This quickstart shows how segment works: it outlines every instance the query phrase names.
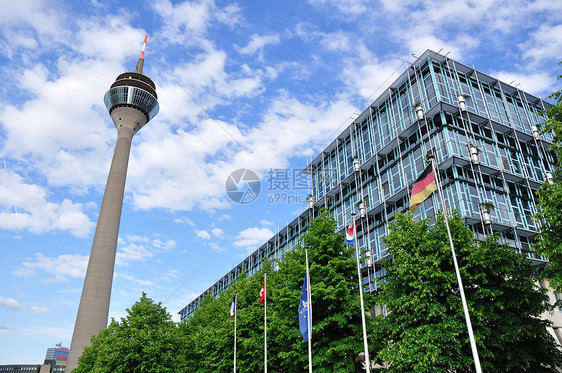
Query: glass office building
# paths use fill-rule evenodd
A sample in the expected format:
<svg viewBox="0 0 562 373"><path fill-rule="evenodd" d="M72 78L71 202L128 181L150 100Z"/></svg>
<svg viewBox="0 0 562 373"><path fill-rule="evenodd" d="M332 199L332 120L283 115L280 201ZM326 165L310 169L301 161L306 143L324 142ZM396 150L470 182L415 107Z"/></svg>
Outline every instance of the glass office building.
<svg viewBox="0 0 562 373"><path fill-rule="evenodd" d="M404 71L389 87L307 166L312 182L310 207L197 298L180 311L181 318L191 315L205 296L214 296L224 289L244 271L252 275L265 257L282 260L283 254L295 246L300 236L305 233L308 222L324 207L332 211L341 232L351 221L352 213L356 213L358 244L364 258L362 271L366 290L376 290L376 281L382 274L377 262L388 254L382 239L386 234L395 213L408 210L411 187L427 165L427 153L435 154L440 175L445 202L448 208L458 210L468 226L481 238L492 232L499 232L503 241L533 261L543 262L531 249L538 223L531 218L535 211L535 190L544 182L548 182L554 171L554 157L548 149L552 142L552 135L538 133L544 119L539 113L550 105L543 100L468 66L428 50ZM431 197L419 205L416 214L422 218L433 216L442 206L435 192Z"/></svg>
<svg viewBox="0 0 562 373"><path fill-rule="evenodd" d="M70 349L59 345L55 346L57 347L52 348L48 348L46 353L45 362L43 363L47 364L59 366L66 366Z"/></svg>

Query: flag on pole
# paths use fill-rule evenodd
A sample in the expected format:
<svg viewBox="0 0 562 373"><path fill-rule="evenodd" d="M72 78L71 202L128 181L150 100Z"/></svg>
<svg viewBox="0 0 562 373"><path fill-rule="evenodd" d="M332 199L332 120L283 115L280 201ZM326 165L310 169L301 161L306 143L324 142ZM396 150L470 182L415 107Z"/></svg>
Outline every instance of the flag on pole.
<svg viewBox="0 0 562 373"><path fill-rule="evenodd" d="M259 296L259 302L260 304L264 304L265 298L265 294L266 290L265 285L265 281L261 289Z"/></svg>
<svg viewBox="0 0 562 373"><path fill-rule="evenodd" d="M304 342L308 341L309 333L309 306L308 285L307 287L308 279L308 272L306 272L303 284L301 291L301 296L299 306L298 308L299 326Z"/></svg>
<svg viewBox="0 0 562 373"><path fill-rule="evenodd" d="M235 293L232 304L230 310L230 317L233 318L234 318L236 311L236 302L237 294Z"/></svg>
<svg viewBox="0 0 562 373"><path fill-rule="evenodd" d="M354 243L354 232L356 228L356 225L352 224L350 224L348 228L347 227L345 242L350 245L353 245Z"/></svg>
<svg viewBox="0 0 562 373"><path fill-rule="evenodd" d="M426 200L436 189L435 180L431 165L430 164L416 180L412 188L409 207L410 211L415 212L419 204Z"/></svg>
<svg viewBox="0 0 562 373"><path fill-rule="evenodd" d="M264 272L264 282L262 288L260 292L259 301L260 304L264 304L264 373L267 373L268 369L267 348L267 305L266 300L267 302L266 296L267 274L268 273Z"/></svg>

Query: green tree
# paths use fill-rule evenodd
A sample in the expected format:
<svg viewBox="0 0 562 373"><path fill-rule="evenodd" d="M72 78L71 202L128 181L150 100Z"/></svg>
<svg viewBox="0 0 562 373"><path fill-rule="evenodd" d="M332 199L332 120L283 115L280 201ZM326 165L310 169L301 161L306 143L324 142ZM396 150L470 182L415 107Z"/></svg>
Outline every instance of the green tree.
<svg viewBox="0 0 562 373"><path fill-rule="evenodd" d="M258 300L264 277L262 272L267 271L268 359L268 371L273 372L302 372L307 370L308 362L307 342L303 342L299 329L297 311L305 270L305 252L301 245L286 253L278 271L273 271L270 261L263 262L261 270L252 276L243 275L216 297L208 297L197 311L180 328L186 339L186 359L193 372L204 372L231 371L233 364L233 350L234 324L228 315L233 296L237 292L237 370L242 373L263 371L264 357L264 306L259 304ZM308 248L313 309L312 345L313 349L313 367L316 372L353 372L359 370L358 353L363 350L360 303L357 280L357 272L354 249L346 246L342 235L336 233L337 222L325 211L309 225L308 233L301 239ZM373 331L373 318L367 318L369 331ZM366 305L373 305L374 298L366 296Z"/></svg>
<svg viewBox="0 0 562 373"><path fill-rule="evenodd" d="M206 297L200 309L190 318L185 322L180 325L180 330L186 339L186 343L182 352L186 355L186 359L191 372L210 372L228 371L232 370L232 352L233 330L231 326L227 321L231 321L228 315L228 309L229 305L226 305L226 296L222 292L220 298L215 298L211 296Z"/></svg>
<svg viewBox="0 0 562 373"><path fill-rule="evenodd" d="M356 261L354 248L346 246L343 235L336 233L337 223L325 209L318 218L311 222L307 233L302 239L308 250L312 308L312 345L313 367L315 372L351 372L359 370L358 353L364 350L363 345L360 302ZM299 330L297 309L305 273L305 249L299 245L286 254L280 270L277 275L275 287L270 289L271 299L271 327L272 355L271 364L277 372L299 372L306 371L308 364L308 356L307 343L303 341ZM366 295L365 300L366 309L374 304L374 298ZM374 319L367 317L368 329L371 332Z"/></svg>
<svg viewBox="0 0 562 373"><path fill-rule="evenodd" d="M541 224L539 231L537 243L533 247L541 254L547 257L550 262L545 272L545 276L549 278L550 284L553 289L562 289L562 172L561 168L562 164L562 90L560 90L547 97L556 100L556 104L552 105L542 113L547 117L543 128L543 132L550 132L554 135L553 144L550 148L557 156L558 168L554 175L553 183L545 183L538 189L538 214L534 216ZM557 78L562 79L562 75Z"/></svg>
<svg viewBox="0 0 562 373"><path fill-rule="evenodd" d="M132 372L169 372L188 371L185 360L182 354L178 353L183 348L184 342L176 324L160 303L156 304L143 292L141 298L127 311L128 315L119 322L112 319L109 326L91 339L91 346L85 348L83 353L79 360L79 365L72 373L90 372L100 373L119 372L125 373Z"/></svg>
<svg viewBox="0 0 562 373"><path fill-rule="evenodd" d="M234 347L234 321L229 317L230 308L235 292L237 296L237 371L242 373L249 372L263 371L264 355L264 306L259 304L259 293L263 284L264 276L264 271L268 271L268 284L274 272L269 261L265 260L260 271L250 277L244 273L232 284L216 297L208 296L198 310L179 327L187 340L186 356L191 372L216 372L231 371L233 367Z"/></svg>
<svg viewBox="0 0 562 373"><path fill-rule="evenodd" d="M393 259L384 263L386 274L377 301L388 308L387 317L377 317L377 336L385 346L377 357L390 364L389 371L448 372L473 372L473 361L443 214L438 214L434 224L430 219L414 221L410 213L405 215L397 214L390 233L384 240ZM498 244L498 237L493 235L480 242L476 242L471 231L465 225L457 212L449 221L483 372L554 372L562 362L562 356L545 327L550 323L539 318L540 314L550 308L545 291L535 285L535 270L527 260L509 247Z"/></svg>

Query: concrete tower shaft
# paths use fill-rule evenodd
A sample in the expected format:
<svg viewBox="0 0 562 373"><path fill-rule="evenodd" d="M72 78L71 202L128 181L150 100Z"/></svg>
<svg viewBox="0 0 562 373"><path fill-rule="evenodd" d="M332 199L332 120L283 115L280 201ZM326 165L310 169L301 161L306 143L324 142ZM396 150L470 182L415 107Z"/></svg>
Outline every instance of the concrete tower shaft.
<svg viewBox="0 0 562 373"><path fill-rule="evenodd" d="M117 129L118 135L95 233L74 329L68 361L67 373L78 366L78 359L86 346L89 346L91 337L107 326L113 275L128 163L133 135L139 130L159 112L155 85L151 79L142 74L144 48L137 64L137 71L124 73L118 76L104 97L104 102Z"/></svg>
<svg viewBox="0 0 562 373"><path fill-rule="evenodd" d="M107 327L108 317L117 244L128 162L132 139L134 132L130 124L118 129L118 136L95 233L84 283L71 344L67 368L70 373L76 366L85 346L90 346L90 338L101 330Z"/></svg>

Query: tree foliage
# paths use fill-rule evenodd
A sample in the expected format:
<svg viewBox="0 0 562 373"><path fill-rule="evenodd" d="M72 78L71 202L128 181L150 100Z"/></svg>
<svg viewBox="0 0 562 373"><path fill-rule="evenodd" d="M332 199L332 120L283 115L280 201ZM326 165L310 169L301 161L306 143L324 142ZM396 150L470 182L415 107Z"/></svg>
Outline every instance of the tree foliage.
<svg viewBox="0 0 562 373"><path fill-rule="evenodd" d="M554 175L553 184L545 183L538 189L538 207L539 211L535 218L542 223L539 229L538 241L533 247L541 254L547 257L550 262L545 274L549 278L550 284L553 289L562 289L562 168L562 89L547 97L556 100L556 104L552 105L542 113L546 116L543 132L550 132L554 135L553 140L553 145L549 148L557 155L558 169ZM557 78L562 79L562 75Z"/></svg>
<svg viewBox="0 0 562 373"><path fill-rule="evenodd" d="M86 347L82 355L79 359L79 365L72 373L102 373L119 372L123 373L134 372L169 372L188 371L185 360L180 352L184 347L183 337L179 332L177 324L172 321L171 317L160 303L156 304L143 292L141 298L127 311L128 315L119 322L112 319L107 329L103 330L91 339L91 346Z"/></svg>
<svg viewBox="0 0 562 373"><path fill-rule="evenodd" d="M390 371L449 372L473 372L473 361L447 233L442 213L438 215L434 224L430 219L414 221L411 214L397 214L390 233L384 240L393 259L384 263L386 273L377 302L388 307L387 317L377 317L377 337L380 343L387 343L378 356L379 360L390 364ZM455 214L449 222L479 354L483 371L498 372L555 372L553 367L562 363L562 356L545 327L549 324L538 316L550 307L544 290L534 284L535 271L528 261L508 247L498 244L498 236L490 236L482 242L476 242L471 231L465 226L459 215Z"/></svg>
<svg viewBox="0 0 562 373"><path fill-rule="evenodd" d="M352 372L359 368L357 356L363 349L361 312L355 249L346 245L343 236L335 233L337 224L325 209L320 216L312 222L307 233L303 238L303 243L308 249L312 310L312 349L314 372ZM273 308L272 322L273 346L276 357L272 362L273 367L283 372L302 372L308 368L307 344L303 342L298 327L297 307L305 272L305 251L302 246L298 246L285 255L285 260L280 269L276 286L271 291ZM365 304L366 310L374 304L373 296L365 296ZM373 318L367 318L367 329L373 331Z"/></svg>
<svg viewBox="0 0 562 373"><path fill-rule="evenodd" d="M188 341L188 363L192 372L231 371L233 364L233 321L229 316L229 310L235 291L238 297L237 328L237 371L242 372L252 372L263 371L264 357L264 306L259 304L258 300L263 281L263 272L267 271L268 363L269 372L306 372L308 365L307 343L303 341L299 331L297 310L305 271L305 249L298 245L286 254L278 272L272 270L272 263L265 261L260 272L250 277L244 275L215 298L208 296L201 307L181 328ZM313 316L312 349L314 372L353 372L360 368L356 355L363 350L360 303L357 280L357 271L353 248L349 248L345 245L343 236L335 233L337 223L324 211L310 226L302 241L308 248ZM373 319L369 319L369 326L372 330ZM374 300L367 297L367 305Z"/></svg>
<svg viewBox="0 0 562 373"><path fill-rule="evenodd" d="M215 298L211 296L207 296L199 309L179 327L188 341L186 351L190 372L213 372L232 371L234 354L234 321L230 316L230 308L235 292L237 296L237 372L251 372L263 370L264 322L263 306L258 301L264 278L264 271L268 271L268 283L270 282L271 262L265 260L262 264L262 270L250 277L243 273L234 283L224 290Z"/></svg>

